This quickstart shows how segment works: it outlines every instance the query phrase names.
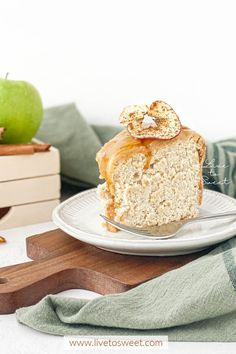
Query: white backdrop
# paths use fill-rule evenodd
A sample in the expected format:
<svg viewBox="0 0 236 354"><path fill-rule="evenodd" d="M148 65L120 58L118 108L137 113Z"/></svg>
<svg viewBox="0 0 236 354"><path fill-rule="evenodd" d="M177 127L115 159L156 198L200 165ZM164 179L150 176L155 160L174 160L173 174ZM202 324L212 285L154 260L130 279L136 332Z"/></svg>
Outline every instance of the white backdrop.
<svg viewBox="0 0 236 354"><path fill-rule="evenodd" d="M183 123L196 129L208 139L214 140L230 136L236 135L236 111L235 107L236 97L236 54L235 43L236 25L235 0L229 0L113 0L4 0L0 1L0 76L4 77L6 72L10 72L9 79L24 79L34 84L41 93L45 107L75 101L84 115L90 122L103 123L117 123L119 114L123 107L129 104L150 103L156 99L163 99L172 105L179 115Z"/></svg>

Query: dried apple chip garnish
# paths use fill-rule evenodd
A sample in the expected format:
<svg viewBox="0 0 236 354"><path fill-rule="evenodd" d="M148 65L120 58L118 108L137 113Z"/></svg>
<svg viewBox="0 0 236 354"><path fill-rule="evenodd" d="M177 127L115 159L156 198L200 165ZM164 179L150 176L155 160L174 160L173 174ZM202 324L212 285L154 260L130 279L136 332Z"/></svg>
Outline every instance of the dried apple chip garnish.
<svg viewBox="0 0 236 354"><path fill-rule="evenodd" d="M126 107L123 111L120 116L120 123L126 127L131 136L141 139L154 138L154 139L167 140L171 139L175 137L180 133L181 129L181 124L179 118L176 113L171 106L166 103L162 101L154 101L149 108L147 105L134 105Z"/></svg>

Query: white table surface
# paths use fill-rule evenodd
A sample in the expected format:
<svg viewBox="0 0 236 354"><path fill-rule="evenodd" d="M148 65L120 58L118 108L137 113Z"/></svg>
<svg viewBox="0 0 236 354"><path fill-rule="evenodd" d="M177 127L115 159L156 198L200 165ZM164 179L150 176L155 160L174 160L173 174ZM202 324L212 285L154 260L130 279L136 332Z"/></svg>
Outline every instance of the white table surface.
<svg viewBox="0 0 236 354"><path fill-rule="evenodd" d="M69 353L63 349L63 337L44 334L22 325L17 322L14 314L9 315L0 315L0 354L54 354ZM55 225L51 222L37 225L31 225L26 227L2 231L0 231L0 235L4 236L8 243L0 245L0 267L30 261L26 255L25 242L25 238L31 235L54 229ZM203 343L173 342L169 344L169 349L161 352L171 354L181 354L185 353L198 354L206 354L210 353L219 354L230 354L236 353L236 343ZM101 295L82 289L72 289L58 294L64 296L83 297L91 299ZM83 349L78 351L68 351L72 353L78 352L83 353L92 353L92 350ZM135 353L135 349L129 349L122 348L119 352ZM110 352L119 353L115 349ZM98 353L102 353L101 349ZM104 348L104 353L106 352Z"/></svg>

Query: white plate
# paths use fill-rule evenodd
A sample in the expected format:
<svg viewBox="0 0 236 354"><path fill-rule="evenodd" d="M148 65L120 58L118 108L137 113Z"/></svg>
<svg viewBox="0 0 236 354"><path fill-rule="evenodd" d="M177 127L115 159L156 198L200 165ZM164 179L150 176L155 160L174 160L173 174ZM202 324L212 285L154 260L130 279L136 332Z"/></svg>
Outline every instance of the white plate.
<svg viewBox="0 0 236 354"><path fill-rule="evenodd" d="M92 189L73 196L56 207L53 213L53 221L58 227L70 235L80 240L108 251L125 254L149 256L157 256L176 255L193 253L228 239L236 235L236 219L229 219L199 222L194 225L185 226L179 235L171 239L163 240L149 240L120 231L116 233L112 233L105 230L102 226L102 220L99 214L102 211L100 202L96 194L96 189ZM236 200L223 194L208 190L204 190L203 203L200 209L200 214L203 215L236 209Z"/></svg>

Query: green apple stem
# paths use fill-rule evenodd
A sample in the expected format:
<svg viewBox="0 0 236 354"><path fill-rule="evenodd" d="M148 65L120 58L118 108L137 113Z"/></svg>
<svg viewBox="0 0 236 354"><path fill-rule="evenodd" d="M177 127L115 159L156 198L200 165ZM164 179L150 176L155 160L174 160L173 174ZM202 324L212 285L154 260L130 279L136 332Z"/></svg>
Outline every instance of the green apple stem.
<svg viewBox="0 0 236 354"><path fill-rule="evenodd" d="M5 80L7 80L9 75L9 72L7 72L5 76Z"/></svg>
<svg viewBox="0 0 236 354"><path fill-rule="evenodd" d="M2 140L4 131L5 129L2 127L0 127L0 140Z"/></svg>

